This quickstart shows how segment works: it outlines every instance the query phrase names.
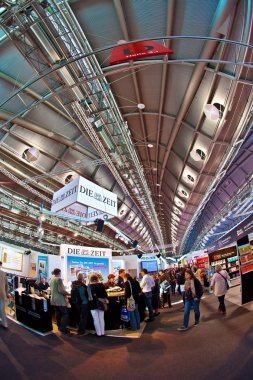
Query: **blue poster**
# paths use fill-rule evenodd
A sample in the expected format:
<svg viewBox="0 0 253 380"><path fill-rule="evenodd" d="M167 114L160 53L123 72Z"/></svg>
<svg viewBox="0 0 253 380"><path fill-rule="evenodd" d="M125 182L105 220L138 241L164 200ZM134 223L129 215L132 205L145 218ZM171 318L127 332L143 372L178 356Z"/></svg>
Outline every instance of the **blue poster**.
<svg viewBox="0 0 253 380"><path fill-rule="evenodd" d="M67 256L67 277L68 281L73 281L77 280L77 273L82 272L87 279L94 273L98 274L101 281L105 282L107 281L107 277L109 273L109 258L103 258L87 257L79 256L81 257L71 256Z"/></svg>
<svg viewBox="0 0 253 380"><path fill-rule="evenodd" d="M40 281L42 277L48 279L48 257L46 256L38 256L38 277L39 281Z"/></svg>

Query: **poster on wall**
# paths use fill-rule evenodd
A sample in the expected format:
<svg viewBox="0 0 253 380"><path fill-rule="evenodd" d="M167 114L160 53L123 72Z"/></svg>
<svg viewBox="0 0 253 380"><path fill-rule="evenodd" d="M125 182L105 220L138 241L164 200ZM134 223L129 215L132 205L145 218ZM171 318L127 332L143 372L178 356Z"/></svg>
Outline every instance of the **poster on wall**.
<svg viewBox="0 0 253 380"><path fill-rule="evenodd" d="M40 281L43 277L47 279L48 277L48 257L46 256L38 256L38 276Z"/></svg>
<svg viewBox="0 0 253 380"><path fill-rule="evenodd" d="M74 256L67 256L67 281L73 281L77 280L78 273L83 272L84 276L88 278L95 273L99 275L100 281L106 282L109 271L109 258L101 257L94 257Z"/></svg>
<svg viewBox="0 0 253 380"><path fill-rule="evenodd" d="M21 272L23 268L23 253L11 247L2 247L2 249L0 255L3 269L16 271L20 271Z"/></svg>
<svg viewBox="0 0 253 380"><path fill-rule="evenodd" d="M29 277L32 277L33 278L37 276L37 266L35 262L31 262L29 268Z"/></svg>

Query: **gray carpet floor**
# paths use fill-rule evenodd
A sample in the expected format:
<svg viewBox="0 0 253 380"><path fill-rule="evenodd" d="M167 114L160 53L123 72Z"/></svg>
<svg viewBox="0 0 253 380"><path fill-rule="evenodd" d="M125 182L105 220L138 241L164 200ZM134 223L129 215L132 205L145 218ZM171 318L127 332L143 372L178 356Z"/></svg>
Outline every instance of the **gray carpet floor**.
<svg viewBox="0 0 253 380"><path fill-rule="evenodd" d="M78 380L82 379L95 380L117 379L128 380L142 379L197 380L222 379L227 380L234 379L253 380L253 313L227 301L227 316L223 316L217 313L217 300L212 294L201 301L201 324L197 327L193 327L193 310L190 321L191 328L187 331L181 332L175 330L182 324L183 312L182 304L174 305L172 309L164 308L153 323L147 324L141 339L116 338L108 337L101 338L91 335L80 337L69 337L52 335L43 338L10 321L8 330L0 329L0 380L28 379L39 380Z"/></svg>

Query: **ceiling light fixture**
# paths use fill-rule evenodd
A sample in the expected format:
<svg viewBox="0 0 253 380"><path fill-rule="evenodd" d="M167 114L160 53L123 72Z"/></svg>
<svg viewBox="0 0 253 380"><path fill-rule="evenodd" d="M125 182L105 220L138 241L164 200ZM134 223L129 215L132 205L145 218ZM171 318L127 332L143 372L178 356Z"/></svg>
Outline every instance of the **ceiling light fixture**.
<svg viewBox="0 0 253 380"><path fill-rule="evenodd" d="M195 181L194 177L190 174L187 174L186 176L186 180L187 182L192 184L192 183L196 182Z"/></svg>
<svg viewBox="0 0 253 380"><path fill-rule="evenodd" d="M23 153L23 158L24 158L29 162L34 162L38 160L40 153L40 151L38 149L34 147L30 147L30 148L25 150Z"/></svg>
<svg viewBox="0 0 253 380"><path fill-rule="evenodd" d="M206 154L202 149L198 148L196 149L195 149L190 152L190 156L192 157L194 161L198 161L205 160L206 156Z"/></svg>
<svg viewBox="0 0 253 380"><path fill-rule="evenodd" d="M209 120L215 121L221 118L225 109L225 108L222 104L218 103L214 103L212 104L206 104L204 107L204 113Z"/></svg>
<svg viewBox="0 0 253 380"><path fill-rule="evenodd" d="M139 104L137 105L138 109L142 110L143 109L145 108L145 104L141 103L137 103Z"/></svg>
<svg viewBox="0 0 253 380"><path fill-rule="evenodd" d="M187 192L183 189L182 189L178 192L185 197L187 197L188 199L189 195L188 192Z"/></svg>

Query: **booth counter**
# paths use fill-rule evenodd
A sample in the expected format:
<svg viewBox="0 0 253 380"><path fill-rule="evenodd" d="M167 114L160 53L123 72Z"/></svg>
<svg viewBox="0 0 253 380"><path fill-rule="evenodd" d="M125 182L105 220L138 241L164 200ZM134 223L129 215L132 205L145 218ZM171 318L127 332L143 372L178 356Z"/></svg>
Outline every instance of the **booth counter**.
<svg viewBox="0 0 253 380"><path fill-rule="evenodd" d="M49 299L46 299L42 297L37 298L30 294L21 293L21 294L17 291L15 291L15 295L16 317L17 321L22 323L27 326L39 332L44 333L52 331L53 327L52 326L52 316L50 303Z"/></svg>
<svg viewBox="0 0 253 380"><path fill-rule="evenodd" d="M26 326L41 333L46 333L53 330L54 309L50 304L50 299L45 298L32 294L27 294L24 292L15 291L15 296L16 318L18 322L20 322ZM121 314L122 306L125 305L125 298L124 291L118 292L108 292L108 298L109 300L108 309L105 313L105 330L115 330L123 328L125 323L121 321ZM76 305L72 304L69 310L69 327L75 328L78 323L78 314L76 311ZM143 321L145 316L145 302L143 297L140 297L139 309L141 321ZM90 311L87 324L87 330L94 330L93 318Z"/></svg>

